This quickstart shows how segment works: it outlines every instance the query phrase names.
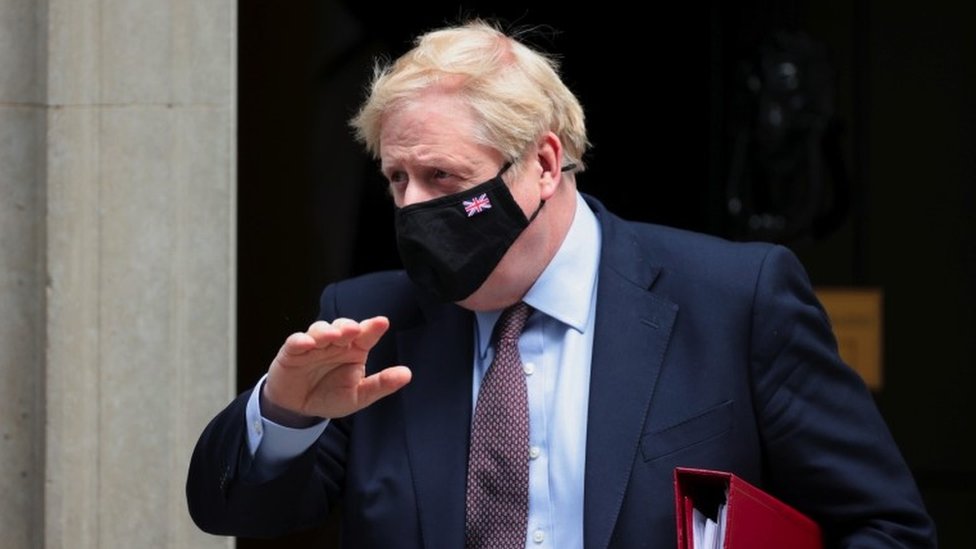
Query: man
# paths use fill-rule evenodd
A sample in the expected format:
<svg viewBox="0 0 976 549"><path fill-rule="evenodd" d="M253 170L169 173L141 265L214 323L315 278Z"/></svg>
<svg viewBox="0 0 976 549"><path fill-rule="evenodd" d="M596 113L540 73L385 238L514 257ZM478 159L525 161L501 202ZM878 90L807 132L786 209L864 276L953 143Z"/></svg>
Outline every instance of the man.
<svg viewBox="0 0 976 549"><path fill-rule="evenodd" d="M658 226L624 222L575 190L587 142L581 107L546 58L488 25L476 23L426 34L415 48L378 74L354 125L368 148L380 159L396 208L397 239L406 271L374 274L329 286L321 298L321 320L287 339L258 387L240 396L207 427L193 455L187 488L191 515L201 528L220 535L273 536L315 524L335 505L343 506L343 543L350 547L674 547L675 539L672 474L676 465L730 470L793 505L821 524L830 547L924 547L934 545L934 531L913 481L863 383L839 360L828 323L799 264L786 249L763 244L735 244Z"/></svg>

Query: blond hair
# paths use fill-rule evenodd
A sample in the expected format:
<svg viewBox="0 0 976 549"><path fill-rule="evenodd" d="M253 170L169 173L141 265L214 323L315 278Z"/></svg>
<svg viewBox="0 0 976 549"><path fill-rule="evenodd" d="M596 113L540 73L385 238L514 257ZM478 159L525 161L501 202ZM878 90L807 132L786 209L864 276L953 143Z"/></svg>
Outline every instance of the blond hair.
<svg viewBox="0 0 976 549"><path fill-rule="evenodd" d="M376 66L368 97L351 123L358 138L374 156L379 156L381 127L386 113L433 87L442 86L459 95L473 110L479 123L475 140L500 151L509 161L517 161L532 144L548 131L555 133L563 144L564 164L575 164L578 171L583 169L582 157L588 145L582 106L560 78L556 60L528 47L484 21L476 20L460 26L432 31L417 38L414 48L391 64Z"/></svg>

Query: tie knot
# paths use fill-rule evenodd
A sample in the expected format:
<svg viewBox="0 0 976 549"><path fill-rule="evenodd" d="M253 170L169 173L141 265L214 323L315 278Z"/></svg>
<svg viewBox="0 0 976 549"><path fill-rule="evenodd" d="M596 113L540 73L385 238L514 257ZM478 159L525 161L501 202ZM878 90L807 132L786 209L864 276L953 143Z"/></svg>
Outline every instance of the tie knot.
<svg viewBox="0 0 976 549"><path fill-rule="evenodd" d="M532 309L529 305L523 302L519 302L504 310L496 325L494 332L494 341L497 342L504 340L517 340L521 333Z"/></svg>

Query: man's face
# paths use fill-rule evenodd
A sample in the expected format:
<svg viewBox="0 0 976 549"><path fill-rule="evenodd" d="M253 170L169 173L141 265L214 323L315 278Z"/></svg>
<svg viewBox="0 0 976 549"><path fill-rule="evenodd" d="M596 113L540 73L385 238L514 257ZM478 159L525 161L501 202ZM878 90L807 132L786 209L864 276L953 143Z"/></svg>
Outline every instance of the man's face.
<svg viewBox="0 0 976 549"><path fill-rule="evenodd" d="M475 141L476 122L470 108L457 98L447 93L431 91L387 114L384 119L380 139L381 168L390 185L390 192L397 206L401 207L466 190L494 177L503 166L504 158L499 152Z"/></svg>
<svg viewBox="0 0 976 549"><path fill-rule="evenodd" d="M429 90L410 102L389 112L384 118L380 134L381 169L389 182L391 195L399 208L470 189L495 177L507 161L500 152L476 141L476 120L471 108L448 92ZM510 170L505 178L507 187L527 218L533 215L544 199L547 205L512 245L481 287L459 305L474 310L489 310L503 308L519 300L553 257L567 231L575 210L575 195L571 187L558 194L562 147L558 138L550 132L527 152L519 170Z"/></svg>

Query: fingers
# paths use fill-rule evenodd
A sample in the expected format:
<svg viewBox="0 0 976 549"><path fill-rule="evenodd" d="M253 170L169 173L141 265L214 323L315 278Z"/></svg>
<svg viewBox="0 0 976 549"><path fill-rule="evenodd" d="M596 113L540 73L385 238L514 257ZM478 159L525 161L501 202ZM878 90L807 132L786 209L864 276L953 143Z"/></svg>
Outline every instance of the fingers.
<svg viewBox="0 0 976 549"><path fill-rule="evenodd" d="M389 320L385 317L374 317L360 323L361 330L361 334L354 340L354 344L361 349L368 350L372 348L379 340L389 327Z"/></svg>
<svg viewBox="0 0 976 549"><path fill-rule="evenodd" d="M389 320L384 317L375 317L359 322L344 318L337 319L331 323L320 321L313 323L306 332L293 333L286 341L282 348L284 355L302 355L316 348L321 349L329 347L347 348L354 345L358 349L367 351L375 345L389 327Z"/></svg>
<svg viewBox="0 0 976 549"><path fill-rule="evenodd" d="M307 333L299 332L291 335L287 338L281 349L281 353L287 355L300 355L316 348L316 340Z"/></svg>
<svg viewBox="0 0 976 549"><path fill-rule="evenodd" d="M370 349L388 329L389 321L384 317L375 317L359 322L345 318L339 318L330 323L323 321L319 321L312 324L306 333L315 340L315 345L320 348L329 346L348 347L354 344L361 349L366 350Z"/></svg>

